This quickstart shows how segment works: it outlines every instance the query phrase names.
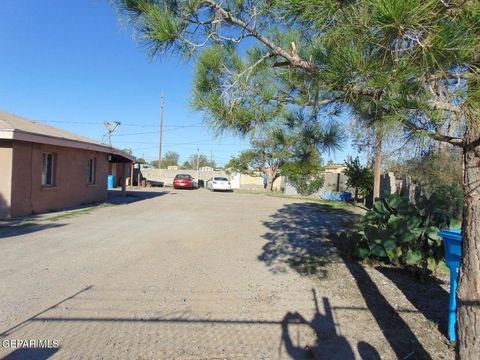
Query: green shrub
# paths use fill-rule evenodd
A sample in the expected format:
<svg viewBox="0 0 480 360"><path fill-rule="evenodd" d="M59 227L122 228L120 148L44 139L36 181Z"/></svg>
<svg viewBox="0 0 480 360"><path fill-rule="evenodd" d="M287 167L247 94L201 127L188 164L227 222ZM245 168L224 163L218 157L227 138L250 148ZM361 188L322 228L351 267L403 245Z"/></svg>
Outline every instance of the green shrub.
<svg viewBox="0 0 480 360"><path fill-rule="evenodd" d="M376 202L373 208L365 216L362 222L362 230L358 232L355 251L357 256L363 259L371 258L387 262L397 266L413 266L420 270L424 277L428 272L428 268L436 267L444 257L444 252L441 238L437 234L439 230L449 227L449 218L447 214L445 202L435 194L428 199L423 196L418 197L416 204L409 203L407 199L401 197L396 193L389 197Z"/></svg>
<svg viewBox="0 0 480 360"><path fill-rule="evenodd" d="M299 195L308 196L315 193L323 186L324 178L320 173L321 167L321 161L317 153L313 151L313 154L305 155L302 160L288 162L282 165L281 170L282 175L286 176Z"/></svg>
<svg viewBox="0 0 480 360"><path fill-rule="evenodd" d="M355 200L356 202L359 194L364 198L370 195L373 191L374 178L372 170L367 166L361 166L360 161L358 155L354 160L349 160L345 161L346 168L344 172L347 178L346 185L355 189Z"/></svg>
<svg viewBox="0 0 480 360"><path fill-rule="evenodd" d="M317 176L303 175L290 175L288 178L293 187L296 189L297 193L303 196L307 196L311 195L315 193L323 186L324 180L324 176Z"/></svg>

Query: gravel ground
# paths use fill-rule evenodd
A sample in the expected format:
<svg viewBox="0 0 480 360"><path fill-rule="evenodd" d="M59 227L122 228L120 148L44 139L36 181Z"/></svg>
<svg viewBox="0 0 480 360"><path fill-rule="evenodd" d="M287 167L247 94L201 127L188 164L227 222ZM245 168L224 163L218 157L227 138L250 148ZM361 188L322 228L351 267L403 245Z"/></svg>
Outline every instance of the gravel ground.
<svg viewBox="0 0 480 360"><path fill-rule="evenodd" d="M326 235L354 221L353 213L295 199L236 193L212 193L205 191L153 190L137 194L142 201L100 208L74 216L7 229L0 229L0 278L0 325L0 356L9 359L113 359L283 359L290 358L343 359L454 359L451 346L439 328L444 332L446 314L445 299L445 286L437 283L417 285L403 273L398 274L390 269L364 268L355 263L343 261ZM29 348L13 348L12 340L36 340L37 344ZM39 340L57 341L60 347L40 348Z"/></svg>

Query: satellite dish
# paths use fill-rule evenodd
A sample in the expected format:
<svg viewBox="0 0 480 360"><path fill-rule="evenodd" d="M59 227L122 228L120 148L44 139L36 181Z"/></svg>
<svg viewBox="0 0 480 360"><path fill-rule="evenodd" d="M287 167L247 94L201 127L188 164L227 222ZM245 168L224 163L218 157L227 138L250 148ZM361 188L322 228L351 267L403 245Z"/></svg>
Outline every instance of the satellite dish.
<svg viewBox="0 0 480 360"><path fill-rule="evenodd" d="M105 121L104 124L108 132L108 133L103 136L103 138L102 142L105 143L108 141L109 146L112 147L111 138L111 137L113 133L118 127L121 123L117 121Z"/></svg>
<svg viewBox="0 0 480 360"><path fill-rule="evenodd" d="M105 120L104 125L107 129L110 132L108 133L113 133L116 129L121 123L117 121L111 122L106 121Z"/></svg>

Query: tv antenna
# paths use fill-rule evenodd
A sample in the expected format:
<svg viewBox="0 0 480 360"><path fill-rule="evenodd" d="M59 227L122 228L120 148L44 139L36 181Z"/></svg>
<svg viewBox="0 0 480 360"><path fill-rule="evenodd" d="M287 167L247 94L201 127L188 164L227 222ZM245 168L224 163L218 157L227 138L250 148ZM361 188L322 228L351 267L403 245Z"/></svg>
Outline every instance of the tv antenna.
<svg viewBox="0 0 480 360"><path fill-rule="evenodd" d="M109 122L110 121L105 121L104 124L108 132L108 133L103 136L102 143L108 143L110 147L112 147L111 138L112 135L121 123L117 121Z"/></svg>

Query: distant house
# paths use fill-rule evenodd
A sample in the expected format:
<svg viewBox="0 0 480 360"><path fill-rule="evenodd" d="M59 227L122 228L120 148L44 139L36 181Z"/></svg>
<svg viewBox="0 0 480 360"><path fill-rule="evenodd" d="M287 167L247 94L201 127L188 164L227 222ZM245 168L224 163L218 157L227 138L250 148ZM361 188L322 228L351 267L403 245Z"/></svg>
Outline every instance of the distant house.
<svg viewBox="0 0 480 360"><path fill-rule="evenodd" d="M13 217L62 209L93 202L103 201L107 199L107 178L109 171L109 164L119 163L124 164L130 163L136 159L129 154L84 137L14 115L0 111L0 218ZM123 177L130 168L123 164Z"/></svg>
<svg viewBox="0 0 480 360"><path fill-rule="evenodd" d="M167 167L167 170L178 170L178 166L176 165L171 165Z"/></svg>
<svg viewBox="0 0 480 360"><path fill-rule="evenodd" d="M330 173L343 173L346 168L345 164L341 163L339 164L330 164L325 167L325 172Z"/></svg>
<svg viewBox="0 0 480 360"><path fill-rule="evenodd" d="M202 166L204 167L200 167L199 170L199 171L203 171L207 172L210 171L214 171L214 168L209 166Z"/></svg>

